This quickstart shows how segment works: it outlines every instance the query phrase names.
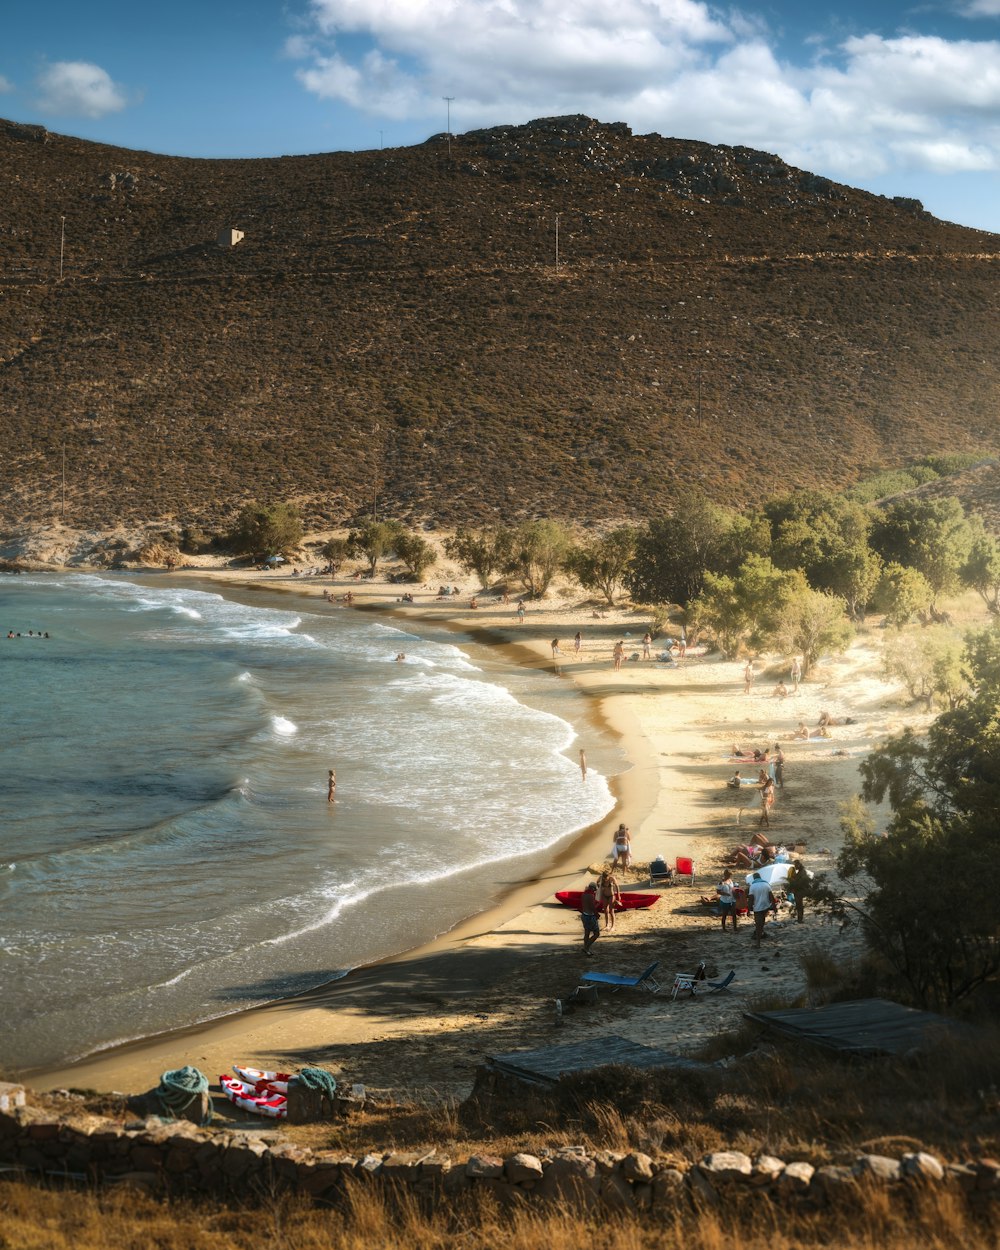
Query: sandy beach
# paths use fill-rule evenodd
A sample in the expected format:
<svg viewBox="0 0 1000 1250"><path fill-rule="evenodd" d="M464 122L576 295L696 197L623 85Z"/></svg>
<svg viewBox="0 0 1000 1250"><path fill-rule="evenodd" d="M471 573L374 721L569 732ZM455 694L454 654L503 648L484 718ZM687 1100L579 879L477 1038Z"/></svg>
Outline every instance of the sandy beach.
<svg viewBox="0 0 1000 1250"><path fill-rule="evenodd" d="M401 588L384 582L198 569L184 571L267 592L308 597L312 609L376 611L407 619L416 632L433 622L499 648L520 664L559 673L586 694L585 706L620 738L631 767L614 780L616 810L561 851L545 872L531 879L506 882L502 904L466 920L432 943L300 997L96 1054L72 1067L32 1074L27 1083L40 1090L67 1087L134 1092L154 1087L163 1071L192 1063L214 1080L236 1061L279 1070L312 1063L396 1097L464 1097L484 1056L562 1042L596 1030L681 1054L693 1052L713 1034L738 1024L748 1003L769 999L794 1000L807 988L799 956L815 948L848 962L860 952L860 936L809 914L800 926L787 911L770 924L760 951L751 940L751 923L726 932L698 897L713 893L727 850L751 837L758 815L748 811L739 825L737 796L725 787L732 746L761 747L780 741L787 759L772 819L772 839L789 847L804 843L803 862L817 873L831 872L839 843L838 804L859 790L857 763L877 741L920 719L895 690L878 679L878 629L861 632L845 655L822 662L795 693L783 699L772 694L782 667L758 661L755 687L744 694L743 666L694 649L675 663L639 659L648 618L630 609L605 609L567 588L539 604L529 604L521 625L514 606L481 594L473 610L467 594L443 600L436 597L437 580L470 582L438 566L433 587L415 591L413 605L400 603ZM631 888L646 888L649 860L689 855L696 860L695 882L666 887L649 910L624 912L584 958L579 915L554 901L555 890L583 887L608 859L614 830L620 820L630 825L636 867L626 878ZM584 969L635 974L657 960L661 993L601 992L598 1002L557 1020L555 1000L571 993ZM670 999L674 973L691 970L702 960L710 976L736 973L725 993ZM793 740L799 722L815 727L822 709L841 722L827 739ZM616 674L611 650L620 639L628 658ZM353 604L328 602L351 590ZM583 637L578 655L572 641L578 629ZM586 748L586 725L577 726Z"/></svg>

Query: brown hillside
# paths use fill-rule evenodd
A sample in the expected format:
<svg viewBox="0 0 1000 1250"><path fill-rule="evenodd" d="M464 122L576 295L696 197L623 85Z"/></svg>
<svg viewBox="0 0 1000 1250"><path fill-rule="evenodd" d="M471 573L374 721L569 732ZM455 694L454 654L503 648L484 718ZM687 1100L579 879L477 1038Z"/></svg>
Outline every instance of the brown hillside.
<svg viewBox="0 0 1000 1250"><path fill-rule="evenodd" d="M450 522L549 513L596 521L664 509L681 483L739 502L797 484L844 484L864 469L933 450L994 450L1000 397L1000 318L996 297L1000 237L935 221L913 201L889 201L801 172L762 152L667 139L573 116L451 137L403 150L214 162L119 150L0 121L0 162L6 205L0 224L0 437L4 452L0 523L45 519L58 508L64 446L69 522L78 526L166 517L215 523L245 498L300 498L312 523L342 521L368 506L374 489L392 514ZM217 247L216 233L231 225L247 233L238 247ZM63 278L59 281L61 218L65 218Z"/></svg>

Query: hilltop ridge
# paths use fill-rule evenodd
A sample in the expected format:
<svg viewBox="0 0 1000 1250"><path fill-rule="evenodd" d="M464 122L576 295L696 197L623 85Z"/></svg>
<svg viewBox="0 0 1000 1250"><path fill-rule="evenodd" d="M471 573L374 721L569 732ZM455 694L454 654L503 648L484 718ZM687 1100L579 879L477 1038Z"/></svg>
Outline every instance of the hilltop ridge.
<svg viewBox="0 0 1000 1250"><path fill-rule="evenodd" d="M280 158L204 160L131 152L0 121L0 155L9 202L0 231L0 440L4 453L0 524L45 520L60 511L65 448L67 523L88 527L159 518L215 525L247 498L299 500L311 525L343 523L373 503L404 519L452 523L545 514L596 522L664 510L683 485L735 503L797 485L845 485L862 470L932 450L992 450L999 388L996 282L1000 237L935 220L914 200L877 197L794 168L768 153L650 135L578 116L434 137L412 148ZM229 227L245 233L238 245L220 248L216 236Z"/></svg>

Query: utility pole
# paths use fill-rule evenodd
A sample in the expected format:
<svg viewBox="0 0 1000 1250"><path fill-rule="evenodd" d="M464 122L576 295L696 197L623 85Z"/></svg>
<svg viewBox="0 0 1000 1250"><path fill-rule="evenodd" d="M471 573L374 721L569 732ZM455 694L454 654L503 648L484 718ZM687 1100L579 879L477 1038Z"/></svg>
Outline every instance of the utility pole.
<svg viewBox="0 0 1000 1250"><path fill-rule="evenodd" d="M377 502L378 480L380 453L377 443L377 439L380 429L380 425L375 423L372 430L375 447L375 463L372 486L373 494L373 522L377 524Z"/></svg>
<svg viewBox="0 0 1000 1250"><path fill-rule="evenodd" d="M383 147L383 132L380 128L379 132L380 138L380 151Z"/></svg>
<svg viewBox="0 0 1000 1250"><path fill-rule="evenodd" d="M446 131L447 135L448 155L450 160L451 154L451 141L450 118L450 104L456 97L443 97L446 103L447 115L447 126Z"/></svg>
<svg viewBox="0 0 1000 1250"><path fill-rule="evenodd" d="M60 260L59 261L59 280L62 281L63 277L64 252L65 236L65 218L64 214L61 218Z"/></svg>

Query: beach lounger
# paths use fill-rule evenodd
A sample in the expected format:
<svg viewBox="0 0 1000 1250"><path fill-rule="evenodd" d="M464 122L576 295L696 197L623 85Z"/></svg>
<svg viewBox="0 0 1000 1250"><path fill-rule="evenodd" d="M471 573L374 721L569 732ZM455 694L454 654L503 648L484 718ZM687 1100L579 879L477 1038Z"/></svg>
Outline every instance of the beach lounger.
<svg viewBox="0 0 1000 1250"><path fill-rule="evenodd" d="M585 983L609 985L615 990L622 988L639 988L654 993L660 988L658 982L654 979L653 974L658 965L658 961L652 964L640 974L633 976L626 976L612 973L588 972L583 973L579 980Z"/></svg>
<svg viewBox="0 0 1000 1250"><path fill-rule="evenodd" d="M736 975L734 970L730 970L726 977L719 981L708 981L704 982L710 992L716 992L727 989L734 979Z"/></svg>

